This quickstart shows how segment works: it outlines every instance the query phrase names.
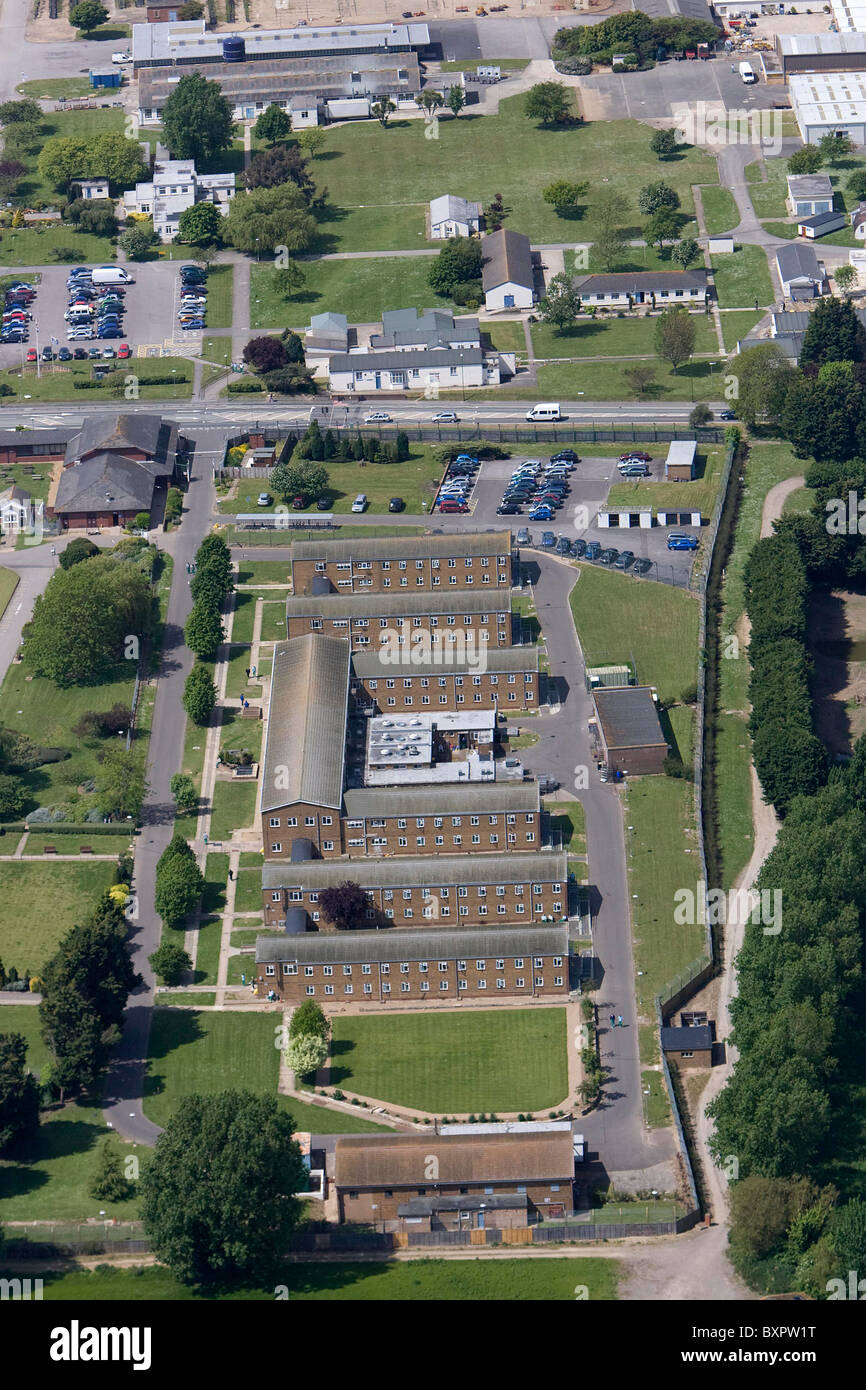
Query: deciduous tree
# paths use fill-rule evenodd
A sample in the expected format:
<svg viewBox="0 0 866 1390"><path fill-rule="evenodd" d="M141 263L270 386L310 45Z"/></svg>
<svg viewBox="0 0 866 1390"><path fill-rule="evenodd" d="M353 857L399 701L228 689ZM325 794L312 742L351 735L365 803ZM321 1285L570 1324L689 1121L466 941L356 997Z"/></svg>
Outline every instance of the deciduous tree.
<svg viewBox="0 0 866 1390"><path fill-rule="evenodd" d="M35 1078L26 1068L27 1042L23 1035L16 1033L0 1033L0 1154L12 1141L32 1138L37 1133L39 1122L39 1092Z"/></svg>
<svg viewBox="0 0 866 1390"><path fill-rule="evenodd" d="M215 658L219 645L224 639L224 630L219 614L202 598L194 603L185 627L185 635L186 643L197 656L205 660L211 660Z"/></svg>
<svg viewBox="0 0 866 1390"><path fill-rule="evenodd" d="M207 201L201 201L182 211L178 225L178 240L197 245L214 245L221 242L223 217L215 205Z"/></svg>
<svg viewBox="0 0 866 1390"><path fill-rule="evenodd" d="M271 145L283 140L291 133L292 125L290 116L276 103L270 103L258 118L254 128L254 133L258 139L266 141Z"/></svg>
<svg viewBox="0 0 866 1390"><path fill-rule="evenodd" d="M561 124L572 119L572 111L571 96L564 84L550 81L537 84L526 93L524 104L524 111L526 116L545 125Z"/></svg>
<svg viewBox="0 0 866 1390"><path fill-rule="evenodd" d="M207 724L216 701L217 693L210 668L200 662L196 662L185 681L183 700L184 709L196 725L202 727Z"/></svg>
<svg viewBox="0 0 866 1390"><path fill-rule="evenodd" d="M162 118L164 139L175 158L193 159L198 167L217 158L231 147L234 130L230 105L218 82L207 79L196 71L182 76L163 107Z"/></svg>
<svg viewBox="0 0 866 1390"><path fill-rule="evenodd" d="M691 357L694 351L696 335L696 327L694 321L687 311L680 309L670 309L662 313L656 321L655 340L657 354L664 360L670 363L675 373L680 365Z"/></svg>

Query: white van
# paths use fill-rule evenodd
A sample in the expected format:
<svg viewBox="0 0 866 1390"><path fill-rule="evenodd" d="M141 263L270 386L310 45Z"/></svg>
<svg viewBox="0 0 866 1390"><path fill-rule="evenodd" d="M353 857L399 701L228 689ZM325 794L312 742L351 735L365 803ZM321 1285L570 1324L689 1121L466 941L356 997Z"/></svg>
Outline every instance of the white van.
<svg viewBox="0 0 866 1390"><path fill-rule="evenodd" d="M744 61L739 63L738 68L740 77L744 84L754 84L757 80L756 75L750 64Z"/></svg>
<svg viewBox="0 0 866 1390"><path fill-rule="evenodd" d="M558 420L562 418L559 403L539 403L531 408L526 415L526 420L531 422L538 421Z"/></svg>
<svg viewBox="0 0 866 1390"><path fill-rule="evenodd" d="M134 283L133 277L122 267L116 266L96 266L92 272L92 285L118 285Z"/></svg>

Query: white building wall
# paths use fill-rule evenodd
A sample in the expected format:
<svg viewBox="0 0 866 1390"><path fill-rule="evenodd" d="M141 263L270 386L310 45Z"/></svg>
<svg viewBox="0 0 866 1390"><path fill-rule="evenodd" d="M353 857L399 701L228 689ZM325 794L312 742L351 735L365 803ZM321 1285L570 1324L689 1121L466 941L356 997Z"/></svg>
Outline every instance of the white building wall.
<svg viewBox="0 0 866 1390"><path fill-rule="evenodd" d="M485 294L485 306L490 311L499 309L524 308L531 308L534 302L533 290L510 281L489 291Z"/></svg>

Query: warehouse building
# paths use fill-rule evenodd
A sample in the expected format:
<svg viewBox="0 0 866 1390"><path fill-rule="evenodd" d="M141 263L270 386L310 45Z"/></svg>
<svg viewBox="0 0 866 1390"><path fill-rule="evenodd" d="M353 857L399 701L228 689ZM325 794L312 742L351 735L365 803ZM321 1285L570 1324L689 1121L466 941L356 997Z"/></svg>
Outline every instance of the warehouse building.
<svg viewBox="0 0 866 1390"><path fill-rule="evenodd" d="M783 77L788 80L793 74L854 71L866 71L866 32L847 31L834 33L792 34L780 34L775 37L776 49Z"/></svg>
<svg viewBox="0 0 866 1390"><path fill-rule="evenodd" d="M320 108L333 119L368 115L370 103L377 100L412 101L421 88L419 56L430 44L426 24L388 23L333 27L300 27L296 29L248 30L241 33L207 33L203 20L171 23L137 24L132 27L133 68L139 84L139 122L146 125L159 122L163 107L183 72L197 71L218 82L233 108L234 119L254 119L272 102L289 112L298 128L317 123Z"/></svg>
<svg viewBox="0 0 866 1390"><path fill-rule="evenodd" d="M840 133L848 136L855 145L866 145L866 66L857 71L837 73L794 74L789 80L789 90L792 108L804 143L817 144L824 135Z"/></svg>

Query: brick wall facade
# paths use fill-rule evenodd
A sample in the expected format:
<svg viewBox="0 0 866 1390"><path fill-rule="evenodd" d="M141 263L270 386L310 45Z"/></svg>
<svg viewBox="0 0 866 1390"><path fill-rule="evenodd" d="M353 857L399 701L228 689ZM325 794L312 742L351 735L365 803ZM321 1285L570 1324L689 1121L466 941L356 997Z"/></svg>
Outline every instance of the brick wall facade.
<svg viewBox="0 0 866 1390"><path fill-rule="evenodd" d="M344 561L305 559L292 561L293 592L299 595L309 592L314 578L324 576L328 578L336 591L346 594L408 590L412 591L475 587L508 588L511 583L511 559L509 554L492 553L488 556L472 556L449 558L344 560Z"/></svg>
<svg viewBox="0 0 866 1390"><path fill-rule="evenodd" d="M569 994L568 957L552 955L441 959L404 962L399 960L366 964L300 964L291 958L292 938L287 937L285 961L256 965L256 995L264 998L272 989L282 1001L295 1005L312 998L323 1005L351 1002L376 1004L443 1001L452 1003L459 998L477 999L559 997ZM351 942L347 940L347 951L351 951Z"/></svg>
<svg viewBox="0 0 866 1390"><path fill-rule="evenodd" d="M568 881L543 881L527 879L517 883L455 885L449 881L433 887L409 886L388 887L389 859L382 859L381 885L367 890L371 906L368 911L369 923L385 922L401 928L440 926L538 924L543 917L562 918L568 911ZM287 866L285 887L262 889L265 927L281 927L289 908L304 907L321 930L330 930L329 922L319 913L319 891L303 884L303 865L297 874ZM351 867L346 865L346 878L351 880ZM479 878L483 877L483 861L479 866Z"/></svg>

